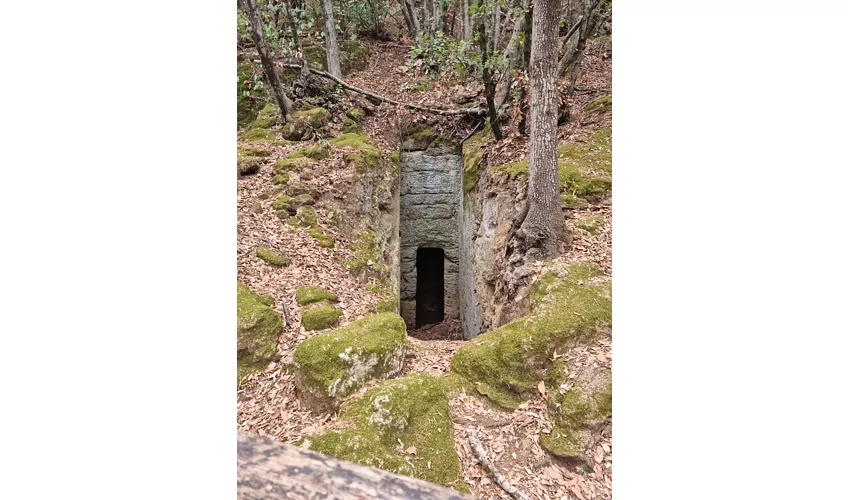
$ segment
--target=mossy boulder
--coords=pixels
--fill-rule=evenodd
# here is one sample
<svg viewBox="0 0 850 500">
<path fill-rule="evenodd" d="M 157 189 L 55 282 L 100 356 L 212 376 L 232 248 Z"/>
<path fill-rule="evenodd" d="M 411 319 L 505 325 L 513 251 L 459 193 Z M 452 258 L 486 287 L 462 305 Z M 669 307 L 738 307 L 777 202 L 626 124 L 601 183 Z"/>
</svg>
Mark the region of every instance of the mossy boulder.
<svg viewBox="0 0 850 500">
<path fill-rule="evenodd" d="M 346 40 L 339 43 L 340 59 L 340 69 L 344 77 L 351 72 L 365 69 L 368 64 L 369 49 L 367 45 L 357 40 Z M 327 70 L 326 50 L 321 46 L 305 44 L 302 48 L 308 60 L 308 65 L 312 68 Z"/>
<path fill-rule="evenodd" d="M 353 107 L 346 111 L 346 116 L 353 121 L 357 123 L 362 123 L 363 119 L 365 116 L 365 112 L 361 108 Z"/>
<path fill-rule="evenodd" d="M 341 400 L 370 381 L 394 376 L 402 370 L 406 341 L 406 326 L 402 318 L 396 314 L 384 313 L 365 316 L 344 327 L 320 334 L 304 341 L 296 347 L 293 358 L 295 370 L 295 382 L 299 396 L 311 410 L 317 413 L 337 408 Z"/>
<path fill-rule="evenodd" d="M 610 94 L 597 97 L 588 103 L 585 107 L 585 111 L 589 113 L 597 113 L 612 112 L 612 97 Z"/>
<path fill-rule="evenodd" d="M 259 295 L 250 290 L 245 284 L 237 281 L 237 383 L 250 374 L 265 369 L 268 364 L 276 356 L 278 339 L 283 330 L 283 324 L 280 318 L 270 306 L 269 297 Z"/>
<path fill-rule="evenodd" d="M 260 110 L 256 118 L 252 124 L 252 128 L 261 128 L 268 129 L 274 126 L 280 125 L 282 123 L 282 119 L 280 109 L 276 104 L 268 103 Z"/>
<path fill-rule="evenodd" d="M 303 157 L 314 159 L 314 160 L 325 159 L 329 157 L 331 152 L 331 147 L 328 142 L 324 140 L 321 140 L 312 146 L 301 148 L 289 156 L 289 159 L 295 159 Z"/>
<path fill-rule="evenodd" d="M 269 129 L 263 128 L 254 128 L 246 132 L 243 136 L 244 141 L 260 142 L 270 142 L 276 140 Z"/>
<path fill-rule="evenodd" d="M 252 175 L 258 173 L 262 164 L 262 160 L 259 158 L 248 156 L 237 156 L 237 177 Z"/>
<path fill-rule="evenodd" d="M 398 295 L 391 295 L 390 297 L 384 298 L 379 301 L 375 309 L 379 312 L 386 312 L 399 313 L 399 299 Z"/>
<path fill-rule="evenodd" d="M 593 443 L 594 434 L 607 422 L 612 413 L 612 382 L 610 370 L 589 368 L 580 372 L 573 384 L 565 384 L 564 390 L 560 390 L 558 384 L 553 384 L 548 397 L 549 412 L 554 424 L 550 432 L 540 432 L 539 443 L 552 454 L 562 457 L 576 457 L 582 455 Z M 565 379 L 563 370 L 559 370 L 563 382 Z"/>
<path fill-rule="evenodd" d="M 277 162 L 273 167 L 274 172 L 279 175 L 293 171 L 299 171 L 314 164 L 315 161 L 306 157 L 299 157 L 297 158 L 288 158 Z"/>
<path fill-rule="evenodd" d="M 287 194 L 294 197 L 305 194 L 309 194 L 314 199 L 317 193 L 316 189 L 309 185 L 300 181 L 291 181 L 286 185 L 286 190 Z"/>
<path fill-rule="evenodd" d="M 247 157 L 263 158 L 271 156 L 273 152 L 265 147 L 256 146 L 255 144 L 251 146 L 238 146 L 237 151 L 238 156 Z"/>
<path fill-rule="evenodd" d="M 311 206 L 304 205 L 297 208 L 296 213 L 296 217 L 299 223 L 299 226 L 311 228 L 315 227 L 318 223 L 318 217 L 315 209 Z"/>
<path fill-rule="evenodd" d="M 338 320 L 343 315 L 340 309 L 333 306 L 328 301 L 323 301 L 310 306 L 307 310 L 302 313 L 302 324 L 305 330 L 309 331 L 322 330 L 332 327 L 337 324 Z"/>
<path fill-rule="evenodd" d="M 285 139 L 296 141 L 305 140 L 312 136 L 312 131 L 316 131 L 323 132 L 327 130 L 327 125 L 330 120 L 330 114 L 328 110 L 320 107 L 316 107 L 308 110 L 297 111 L 292 113 L 288 121 L 282 128 L 282 134 Z"/>
<path fill-rule="evenodd" d="M 330 144 L 339 148 L 346 148 L 351 151 L 343 155 L 347 163 L 351 164 L 353 163 L 357 172 L 363 173 L 370 169 L 381 167 L 384 163 L 379 150 L 374 140 L 356 133 L 345 133 L 329 141 Z"/>
<path fill-rule="evenodd" d="M 605 278 L 601 266 L 589 263 L 579 263 L 570 265 L 558 266 L 546 273 L 531 287 L 529 296 L 531 307 L 530 313 L 497 329 L 478 336 L 456 352 L 451 361 L 451 370 L 476 384 L 477 390 L 502 406 L 515 409 L 524 399 L 533 397 L 537 390 L 537 383 L 544 378 L 555 352 L 562 353 L 573 347 L 587 344 L 611 333 L 611 281 Z"/>
<path fill-rule="evenodd" d="M 321 287 L 306 285 L 301 285 L 296 288 L 296 303 L 300 306 L 304 306 L 322 301 L 336 301 L 337 297 L 334 293 Z"/>
<path fill-rule="evenodd" d="M 288 195 L 280 195 L 273 203 L 273 207 L 276 211 L 277 215 L 282 218 L 288 218 L 288 216 L 296 214 L 299 207 L 307 205 L 312 205 L 315 201 L 309 193 L 305 193 L 292 197 Z"/>
<path fill-rule="evenodd" d="M 359 134 L 363 132 L 363 128 L 361 124 L 354 120 L 350 118 L 346 117 L 343 122 L 343 133 L 355 133 Z"/>
<path fill-rule="evenodd" d="M 427 125 L 417 123 L 409 125 L 402 130 L 401 145 L 401 150 L 408 151 L 415 151 L 422 150 L 443 145 L 453 145 L 457 147 L 458 143 L 449 137 L 443 136 Z"/>
<path fill-rule="evenodd" d="M 278 253 L 273 250 L 266 247 L 258 247 L 255 251 L 256 256 L 270 265 L 279 267 L 288 265 L 290 261 L 289 257 Z"/>
<path fill-rule="evenodd" d="M 422 373 L 415 373 L 402 378 L 384 381 L 368 391 L 341 414 L 337 428 L 330 429 L 319 435 L 302 438 L 297 445 L 345 460 L 424 480 L 463 492 L 467 492 L 458 455 L 454 446 L 445 377 L 432 377 Z"/>
</svg>

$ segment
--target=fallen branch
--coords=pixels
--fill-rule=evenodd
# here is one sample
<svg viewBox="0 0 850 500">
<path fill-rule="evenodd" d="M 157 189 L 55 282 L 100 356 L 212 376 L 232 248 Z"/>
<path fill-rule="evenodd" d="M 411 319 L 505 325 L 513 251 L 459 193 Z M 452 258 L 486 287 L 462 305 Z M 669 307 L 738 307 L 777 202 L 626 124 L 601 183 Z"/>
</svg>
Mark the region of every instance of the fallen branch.
<svg viewBox="0 0 850 500">
<path fill-rule="evenodd" d="M 474 453 L 479 462 L 487 469 L 497 484 L 504 490 L 517 500 L 531 500 L 528 496 L 508 482 L 495 468 L 486 456 L 485 452 L 481 443 L 477 437 L 473 426 L 469 426 L 467 429 L 468 438 Z"/>
<path fill-rule="evenodd" d="M 346 89 L 355 92 L 371 97 L 376 100 L 402 106 L 419 111 L 447 116 L 458 115 L 467 115 L 480 116 L 485 114 L 486 110 L 482 108 L 456 109 L 452 110 L 444 110 L 424 107 L 413 104 L 399 102 L 380 95 L 368 90 L 359 88 L 349 84 L 341 79 L 320 70 L 309 68 L 311 73 L 333 81 L 337 83 Z M 283 63 L 282 67 L 301 70 L 301 65 Z"/>
</svg>

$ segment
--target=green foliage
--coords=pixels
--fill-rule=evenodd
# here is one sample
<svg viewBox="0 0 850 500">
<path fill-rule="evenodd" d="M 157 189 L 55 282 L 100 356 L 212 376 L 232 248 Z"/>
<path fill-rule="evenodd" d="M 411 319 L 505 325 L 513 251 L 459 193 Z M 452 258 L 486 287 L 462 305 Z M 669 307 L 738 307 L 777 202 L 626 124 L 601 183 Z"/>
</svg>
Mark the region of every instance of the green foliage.
<svg viewBox="0 0 850 500">
<path fill-rule="evenodd" d="M 475 65 L 475 59 L 471 52 L 467 50 L 468 42 L 451 38 L 439 31 L 430 35 L 423 35 L 418 43 L 411 48 L 405 69 L 418 68 L 433 80 L 442 74 L 453 71 L 460 75 L 466 75 Z"/>
</svg>

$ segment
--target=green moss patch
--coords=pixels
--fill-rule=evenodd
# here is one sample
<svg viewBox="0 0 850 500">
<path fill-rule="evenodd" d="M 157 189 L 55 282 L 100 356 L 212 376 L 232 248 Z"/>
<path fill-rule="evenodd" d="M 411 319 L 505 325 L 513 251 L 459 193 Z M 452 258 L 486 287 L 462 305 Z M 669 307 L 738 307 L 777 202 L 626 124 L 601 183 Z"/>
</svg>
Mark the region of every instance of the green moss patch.
<svg viewBox="0 0 850 500">
<path fill-rule="evenodd" d="M 529 176 L 529 160 L 527 157 L 521 160 L 498 166 L 493 168 L 494 173 L 505 177 L 510 180 L 516 179 L 520 176 Z"/>
<path fill-rule="evenodd" d="M 258 247 L 255 251 L 257 257 L 269 264 L 275 266 L 285 266 L 289 264 L 290 260 L 287 256 L 279 254 L 272 250 L 266 247 Z"/>
<path fill-rule="evenodd" d="M 296 158 L 290 158 L 279 161 L 273 167 L 275 173 L 279 175 L 291 171 L 291 170 L 298 171 L 315 163 L 315 161 L 306 157 L 300 157 Z"/>
<path fill-rule="evenodd" d="M 362 121 L 365 116 L 365 112 L 362 109 L 354 107 L 356 108 L 351 108 L 346 112 L 346 116 L 353 121 L 358 123 L 362 123 Z"/>
<path fill-rule="evenodd" d="M 344 327 L 320 334 L 304 341 L 296 347 L 293 357 L 295 369 L 295 381 L 299 396 L 315 413 L 337 408 L 343 398 L 353 393 L 369 381 L 396 375 L 402 369 L 406 342 L 406 326 L 402 318 L 396 314 L 384 313 L 365 316 Z"/>
<path fill-rule="evenodd" d="M 255 128 L 243 134 L 243 139 L 247 141 L 264 142 L 270 142 L 276 140 L 276 139 L 268 129 L 262 128 Z"/>
<path fill-rule="evenodd" d="M 305 330 L 310 331 L 321 330 L 329 328 L 337 324 L 338 320 L 342 315 L 342 310 L 333 306 L 328 303 L 320 303 L 303 312 L 302 317 L 302 324 Z"/>
<path fill-rule="evenodd" d="M 305 193 L 293 197 L 288 195 L 280 195 L 273 203 L 273 207 L 276 211 L 277 215 L 282 218 L 288 218 L 290 214 L 295 215 L 298 209 L 299 208 L 305 205 L 312 205 L 315 201 L 309 193 Z"/>
<path fill-rule="evenodd" d="M 597 113 L 612 112 L 612 95 L 604 95 L 594 99 L 588 103 L 585 107 L 585 111 L 589 113 Z"/>
<path fill-rule="evenodd" d="M 442 380 L 420 373 L 414 373 L 403 378 L 384 382 L 366 392 L 361 399 L 349 406 L 339 418 L 349 428 L 329 430 L 320 435 L 304 438 L 299 444 L 319 452 L 364 465 L 376 467 L 398 474 L 410 476 L 468 493 L 463 477 L 459 459 L 455 450 L 446 389 Z"/>
<path fill-rule="evenodd" d="M 253 292 L 243 283 L 237 281 L 237 384 L 250 374 L 263 370 L 276 355 L 278 339 L 283 330 L 283 324 L 280 318 L 270 307 L 266 298 Z"/>
<path fill-rule="evenodd" d="M 463 143 L 462 149 L 463 153 L 463 188 L 465 193 L 470 191 L 475 185 L 480 164 L 490 140 L 491 131 L 489 121 L 488 121 L 483 130 L 475 134 Z"/>
<path fill-rule="evenodd" d="M 325 300 L 332 301 L 336 301 L 337 297 L 333 292 L 317 286 L 304 285 L 296 287 L 296 301 L 299 306 L 303 306 Z"/>
<path fill-rule="evenodd" d="M 323 248 L 334 248 L 336 239 L 331 236 L 325 234 L 322 228 L 317 226 L 309 230 L 308 234 L 316 240 L 318 245 Z"/>
<path fill-rule="evenodd" d="M 353 133 L 360 134 L 364 131 L 362 125 L 358 122 L 350 118 L 346 117 L 343 122 L 343 133 Z"/>
<path fill-rule="evenodd" d="M 585 219 L 575 221 L 575 226 L 593 235 L 598 235 L 602 230 L 604 226 L 605 221 L 603 215 L 596 215 Z"/>
<path fill-rule="evenodd" d="M 346 162 L 354 164 L 356 170 L 361 173 L 374 168 L 380 167 L 383 163 L 380 151 L 373 140 L 357 133 L 348 132 L 330 140 L 330 144 L 337 147 L 349 148 L 355 150 L 344 154 Z"/>
<path fill-rule="evenodd" d="M 305 227 L 312 228 L 317 226 L 318 222 L 317 218 L 317 214 L 314 208 L 310 206 L 299 206 L 296 211 L 296 217 L 301 227 Z"/>
<path fill-rule="evenodd" d="M 296 141 L 304 139 L 310 130 L 321 132 L 327 131 L 327 126 L 330 120 L 330 114 L 328 110 L 320 107 L 293 112 L 288 121 L 282 128 L 282 134 L 285 139 Z"/>
<path fill-rule="evenodd" d="M 581 455 L 592 442 L 594 431 L 598 430 L 612 414 L 612 391 L 611 374 L 606 370 L 592 370 L 582 374 L 574 385 L 562 394 L 557 389 L 550 392 L 548 399 L 549 411 L 553 418 L 554 425 L 550 433 L 540 433 L 539 443 L 552 454 L 562 457 L 575 457 Z"/>
<path fill-rule="evenodd" d="M 295 159 L 305 157 L 317 160 L 328 158 L 331 152 L 331 148 L 327 141 L 321 140 L 312 146 L 303 148 L 298 150 L 289 156 L 289 159 Z"/>
<path fill-rule="evenodd" d="M 250 146 L 239 146 L 237 149 L 238 156 L 247 157 L 267 157 L 271 155 L 272 151 L 262 147 Z"/>
<path fill-rule="evenodd" d="M 276 104 L 268 103 L 260 110 L 256 119 L 252 124 L 252 128 L 260 128 L 267 129 L 282 123 L 282 119 L 280 109 Z"/>
<path fill-rule="evenodd" d="M 451 370 L 476 384 L 477 390 L 502 406 L 514 409 L 522 400 L 534 396 L 538 381 L 543 379 L 552 362 L 552 355 L 556 350 L 561 353 L 570 348 L 591 342 L 603 335 L 609 335 L 611 330 L 611 282 L 603 277 L 602 268 L 595 264 L 579 263 L 554 269 L 544 274 L 530 289 L 531 313 L 492 331 L 482 334 L 457 351 L 451 361 Z"/>
</svg>

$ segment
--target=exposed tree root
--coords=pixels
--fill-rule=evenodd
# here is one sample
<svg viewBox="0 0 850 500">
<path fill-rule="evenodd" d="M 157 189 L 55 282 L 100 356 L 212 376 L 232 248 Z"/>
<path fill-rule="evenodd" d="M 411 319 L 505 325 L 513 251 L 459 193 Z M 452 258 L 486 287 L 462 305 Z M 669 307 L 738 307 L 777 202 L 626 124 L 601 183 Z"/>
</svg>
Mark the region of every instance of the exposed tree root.
<svg viewBox="0 0 850 500">
<path fill-rule="evenodd" d="M 310 68 L 310 72 L 317 75 L 335 82 L 342 86 L 345 89 L 365 95 L 381 102 L 386 102 L 429 113 L 447 116 L 458 115 L 465 115 L 480 116 L 485 114 L 486 110 L 482 108 L 475 108 L 447 110 L 423 107 L 414 104 L 404 103 L 382 96 L 371 91 L 350 85 L 343 80 L 321 70 Z M 299 64 L 282 64 L 284 68 L 301 69 Z"/>
<path fill-rule="evenodd" d="M 470 426 L 467 429 L 467 435 L 473 451 L 478 460 L 488 471 L 498 485 L 517 500 L 531 500 L 528 496 L 517 488 L 509 483 L 495 468 L 486 455 L 483 447 L 475 432 L 474 427 Z"/>
</svg>

